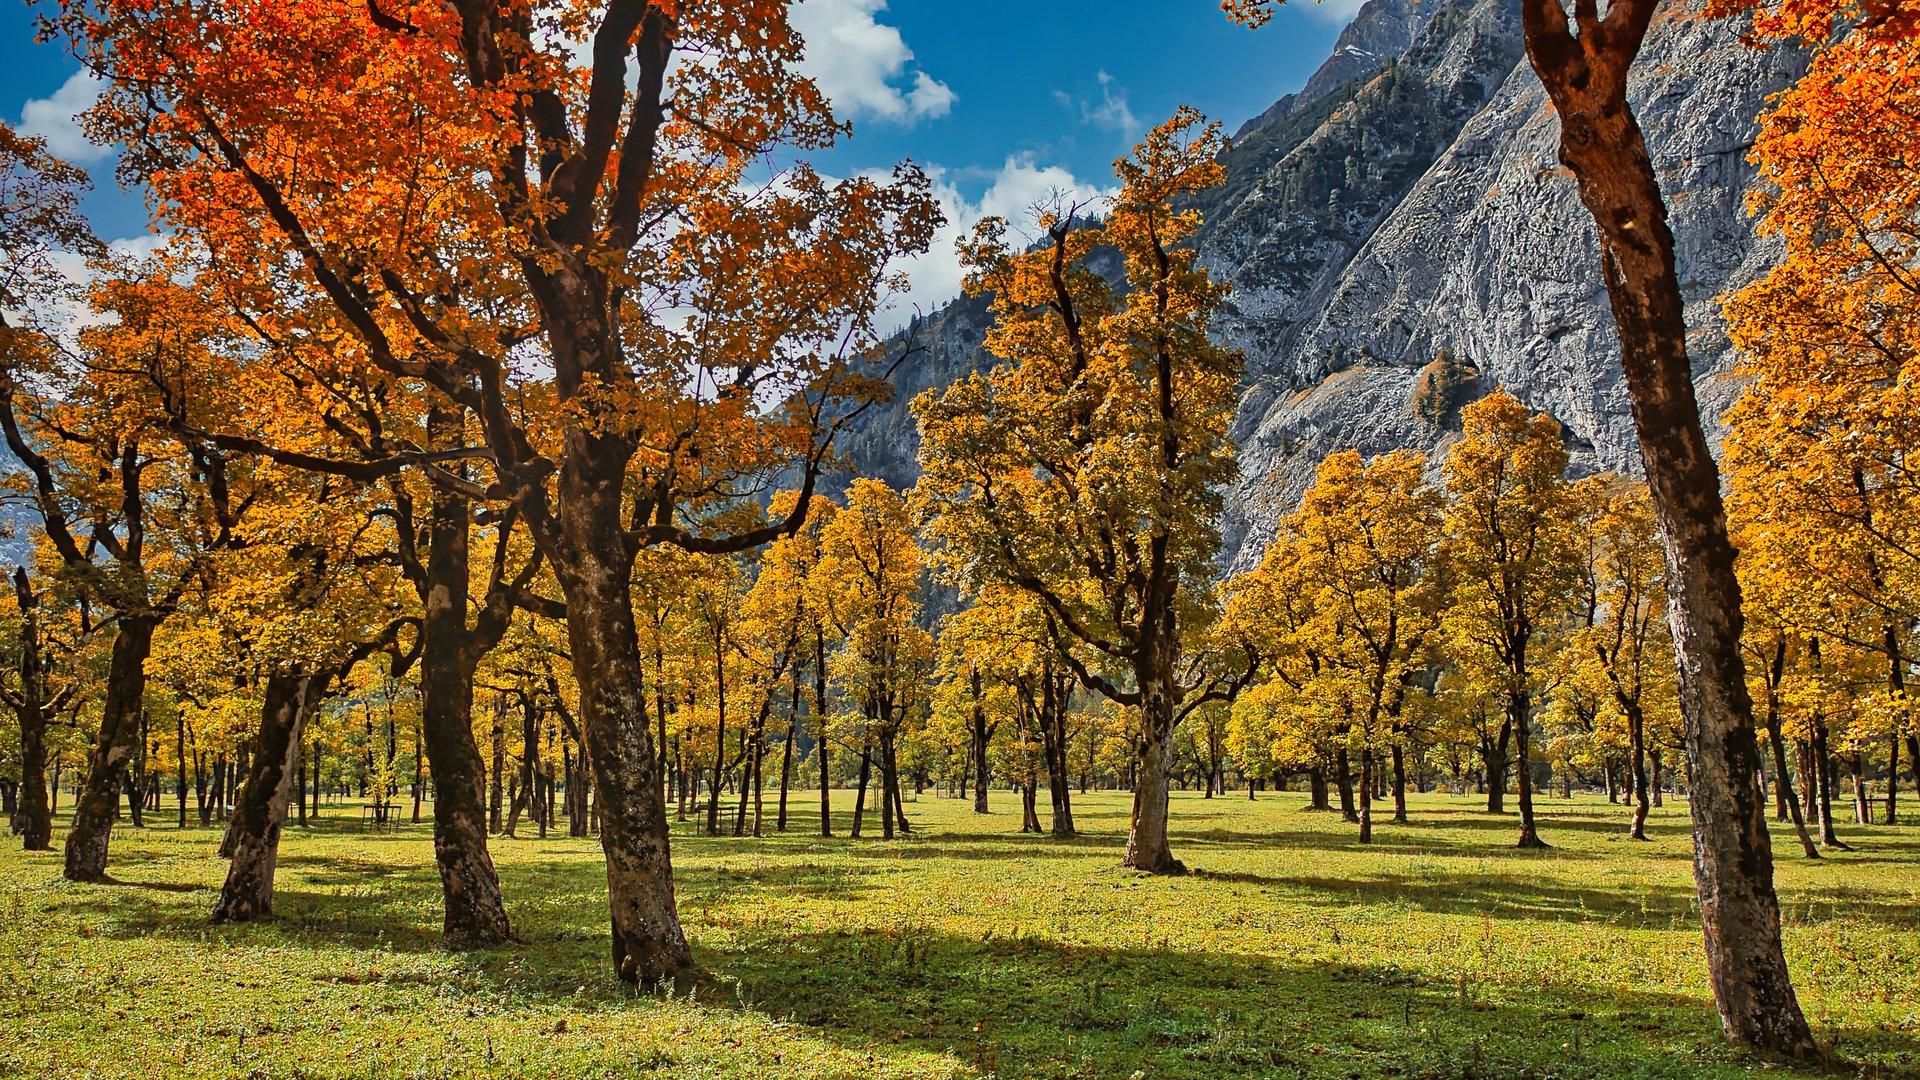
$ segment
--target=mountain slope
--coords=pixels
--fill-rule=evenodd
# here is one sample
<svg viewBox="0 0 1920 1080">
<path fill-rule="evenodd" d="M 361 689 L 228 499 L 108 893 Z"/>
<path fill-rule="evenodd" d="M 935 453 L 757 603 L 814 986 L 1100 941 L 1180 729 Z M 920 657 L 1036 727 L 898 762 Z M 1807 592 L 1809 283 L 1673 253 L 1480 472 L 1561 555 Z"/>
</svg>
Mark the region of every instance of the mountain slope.
<svg viewBox="0 0 1920 1080">
<path fill-rule="evenodd" d="M 1577 469 L 1635 469 L 1634 439 L 1591 224 L 1555 154 L 1558 126 L 1524 57 L 1517 14 L 1509 0 L 1370 0 L 1308 86 L 1243 127 L 1225 159 L 1229 180 L 1203 202 L 1202 258 L 1235 289 L 1216 332 L 1246 353 L 1248 377 L 1235 428 L 1241 447 L 1241 479 L 1227 495 L 1225 562 L 1242 568 L 1258 558 L 1278 517 L 1296 504 L 1322 456 L 1349 446 L 1370 454 L 1406 447 L 1441 453 L 1457 432 L 1457 406 L 1498 385 L 1563 421 Z M 1737 25 L 1701 21 L 1677 0 L 1660 17 L 1637 67 L 1632 92 L 1671 207 L 1702 401 L 1716 418 L 1737 390 L 1714 296 L 1753 278 L 1771 257 L 1743 210 L 1753 173 L 1745 158 L 1764 99 L 1799 75 L 1805 59 L 1789 51 L 1756 52 L 1741 45 Z M 988 320 L 981 300 L 954 303 L 914 327 L 926 351 L 902 369 L 900 398 L 852 435 L 847 447 L 859 469 L 902 484 L 912 481 L 917 440 L 905 401 L 989 361 L 978 348 Z M 1466 379 L 1423 407 L 1422 388 L 1448 354 Z"/>
</svg>

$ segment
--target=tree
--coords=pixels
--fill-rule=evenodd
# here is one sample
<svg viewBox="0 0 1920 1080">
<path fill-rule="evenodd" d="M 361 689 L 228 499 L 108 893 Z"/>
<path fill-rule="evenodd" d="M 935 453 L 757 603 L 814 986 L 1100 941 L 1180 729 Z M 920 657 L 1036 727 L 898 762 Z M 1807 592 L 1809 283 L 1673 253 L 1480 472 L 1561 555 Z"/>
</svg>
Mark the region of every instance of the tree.
<svg viewBox="0 0 1920 1080">
<path fill-rule="evenodd" d="M 1123 686 L 1070 658 L 1084 684 L 1120 703 L 1140 705 L 1142 719 L 1126 865 L 1157 874 L 1182 871 L 1167 842 L 1168 756 L 1174 724 L 1213 692 L 1208 678 L 1183 661 L 1207 620 L 1221 487 L 1234 473 L 1230 427 L 1241 366 L 1239 354 L 1212 344 L 1206 333 L 1224 294 L 1186 244 L 1200 219 L 1175 203 L 1222 180 L 1220 130 L 1184 108 L 1115 165 L 1122 186 L 1102 224 L 1087 223 L 1074 206 L 1057 207 L 1040 218 L 1048 240 L 1035 250 L 1019 252 L 1003 219 L 985 219 L 963 246 L 970 291 L 992 295 L 996 323 L 986 343 L 1000 365 L 914 402 L 922 438 L 918 509 L 952 576 L 967 584 L 1009 584 L 1037 596 L 1070 636 L 1127 670 L 1132 686 Z M 1098 244 L 1116 249 L 1125 264 L 1127 289 L 1121 294 L 1087 264 Z"/>
<path fill-rule="evenodd" d="M 1297 537 L 1304 583 L 1312 593 L 1313 617 L 1304 628 L 1322 662 L 1328 689 L 1339 695 L 1351 745 L 1360 752 L 1360 840 L 1371 843 L 1375 752 L 1392 755 L 1396 821 L 1405 822 L 1405 779 L 1402 717 L 1409 687 L 1426 663 L 1427 646 L 1438 625 L 1442 597 L 1437 563 L 1441 528 L 1441 498 L 1424 480 L 1425 458 L 1413 452 L 1395 452 L 1364 463 L 1355 450 L 1325 458 L 1299 510 L 1285 524 Z"/>
<path fill-rule="evenodd" d="M 1609 5 L 1603 18 L 1594 2 L 1576 0 L 1572 23 L 1561 0 L 1524 0 L 1522 11 L 1527 53 L 1561 121 L 1560 153 L 1600 234 L 1603 276 L 1620 336 L 1623 367 L 1644 466 L 1666 554 L 1668 606 L 1686 735 L 1696 878 L 1710 978 L 1726 1036 L 1738 1043 L 1793 1057 L 1812 1057 L 1818 1052 L 1792 988 L 1781 940 L 1778 898 L 1773 889 L 1771 848 L 1758 789 L 1759 758 L 1741 653 L 1740 592 L 1721 499 L 1718 470 L 1706 443 L 1687 353 L 1686 327 L 1664 199 L 1627 91 L 1629 73 L 1657 9 L 1656 0 L 1623 0 Z"/>
<path fill-rule="evenodd" d="M 1545 670 L 1534 653 L 1563 611 L 1572 583 L 1572 507 L 1565 475 L 1567 456 L 1557 424 L 1544 414 L 1530 416 L 1518 401 L 1501 391 L 1474 403 L 1463 411 L 1464 434 L 1445 461 L 1447 496 L 1445 555 L 1454 586 L 1444 621 L 1459 664 L 1476 669 L 1501 688 L 1505 724 L 1514 733 L 1518 759 L 1519 848 L 1544 847 L 1534 820 L 1531 745 L 1532 716 Z"/>
<path fill-rule="evenodd" d="M 97 285 L 92 303 L 112 320 L 84 331 L 73 347 L 49 337 L 10 336 L 11 351 L 0 377 L 0 433 L 26 473 L 29 490 L 64 583 L 112 616 L 114 632 L 98 732 L 67 837 L 63 873 L 71 881 L 103 880 L 114 821 L 128 766 L 145 747 L 141 734 L 148 657 L 156 628 L 177 611 L 182 595 L 202 574 L 212 553 L 237 543 L 239 518 L 250 503 L 232 494 L 241 485 L 218 450 L 174 439 L 164 419 L 165 382 L 153 377 L 156 370 L 176 368 L 204 351 L 210 332 L 206 309 L 183 296 L 158 268 L 129 268 Z"/>
<path fill-rule="evenodd" d="M 50 347 L 46 337 L 56 319 L 55 305 L 75 298 L 75 287 L 54 266 L 55 253 L 65 250 L 93 256 L 105 254 L 78 207 L 89 182 L 84 171 L 50 154 L 43 139 L 23 135 L 10 124 L 0 120 L 0 370 L 8 385 Z M 17 701 L 12 702 L 21 732 L 22 800 L 18 818 L 26 850 L 48 850 L 51 842 L 51 816 L 45 782 L 45 721 L 52 703 L 44 685 L 36 598 L 23 569 L 14 582 L 22 622 Z M 4 312 L 24 312 L 26 322 L 16 326 Z"/>
<path fill-rule="evenodd" d="M 845 505 L 821 531 L 819 568 L 831 614 L 843 640 L 834 671 L 846 697 L 859 705 L 876 752 L 882 780 L 881 818 L 884 838 L 892 839 L 896 828 L 911 833 L 899 781 L 899 739 L 921 693 L 932 654 L 931 637 L 916 624 L 923 567 L 907 501 L 881 480 L 861 477 L 849 486 Z"/>
<path fill-rule="evenodd" d="M 638 551 L 656 543 L 716 554 L 748 550 L 798 526 L 811 501 L 803 497 L 789 518 L 732 532 L 709 516 L 788 466 L 810 487 L 830 455 L 833 434 L 878 391 L 876 325 L 892 258 L 924 249 L 938 216 L 924 175 L 905 167 L 889 182 L 863 176 L 831 184 L 800 163 L 765 184 L 752 175 L 775 151 L 819 149 L 840 131 L 818 90 L 795 71 L 803 49 L 782 5 L 623 3 L 596 10 L 561 3 L 370 6 L 347 0 L 211 9 L 190 0 L 66 5 L 63 24 L 115 88 L 97 118 L 131 147 L 124 167 L 149 180 L 166 223 L 206 248 L 243 293 L 270 299 L 276 324 L 327 325 L 361 362 L 478 420 L 479 447 L 419 448 L 392 470 L 431 466 L 442 453 L 484 463 L 485 479 L 427 467 L 433 482 L 467 499 L 514 511 L 537 543 L 563 595 L 583 733 L 600 803 L 616 972 L 626 981 L 655 984 L 691 963 L 674 900 L 667 828 L 630 587 Z"/>
<path fill-rule="evenodd" d="M 1576 534 L 1589 540 L 1591 556 L 1580 562 L 1580 592 L 1589 597 L 1590 614 L 1570 645 L 1575 654 L 1576 677 L 1588 673 L 1624 722 L 1634 809 L 1629 829 L 1631 839 L 1645 840 L 1645 824 L 1650 804 L 1647 769 L 1648 712 L 1678 708 L 1666 690 L 1676 683 L 1665 616 L 1665 568 L 1649 496 L 1644 487 L 1609 475 L 1586 479 L 1574 488 Z"/>
</svg>

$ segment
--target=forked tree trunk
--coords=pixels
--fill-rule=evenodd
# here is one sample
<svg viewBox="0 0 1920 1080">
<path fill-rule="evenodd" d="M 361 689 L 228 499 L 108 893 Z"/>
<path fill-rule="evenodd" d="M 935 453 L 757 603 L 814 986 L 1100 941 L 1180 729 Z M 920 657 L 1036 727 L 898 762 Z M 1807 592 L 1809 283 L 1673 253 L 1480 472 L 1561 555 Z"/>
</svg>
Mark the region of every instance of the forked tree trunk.
<svg viewBox="0 0 1920 1080">
<path fill-rule="evenodd" d="M 98 882 L 105 878 L 109 846 L 120 790 L 137 741 L 146 681 L 145 662 L 151 650 L 152 637 L 159 620 L 157 616 L 121 616 L 112 647 L 99 733 L 89 756 L 89 770 L 77 797 L 65 845 L 64 878 L 78 882 Z"/>
<path fill-rule="evenodd" d="M 1666 209 L 1642 133 L 1626 97 L 1628 73 L 1656 9 L 1656 0 L 1614 0 L 1602 22 L 1593 4 L 1579 4 L 1579 37 L 1573 35 L 1560 0 L 1523 0 L 1526 48 L 1561 120 L 1560 158 L 1571 170 L 1601 236 L 1603 274 L 1620 337 L 1624 372 L 1643 462 L 1666 552 L 1669 613 L 1686 737 L 1695 871 L 1709 975 L 1725 1034 L 1736 1043 L 1800 1059 L 1819 1054 L 1796 998 L 1784 956 L 1763 797 L 1755 782 L 1759 758 L 1741 649 L 1741 593 L 1725 523 L 1718 473 L 1703 432 L 1686 349 L 1686 328 Z"/>
<path fill-rule="evenodd" d="M 1051 834 L 1058 837 L 1072 837 L 1076 834 L 1071 805 L 1070 779 L 1068 775 L 1066 717 L 1070 702 L 1071 684 L 1064 684 L 1054 676 L 1050 660 L 1044 673 L 1041 721 L 1051 804 Z"/>
<path fill-rule="evenodd" d="M 857 839 L 862 837 L 867 795 L 871 771 L 871 756 L 869 751 L 863 749 L 857 783 L 856 800 L 854 806 L 850 837 Z"/>
<path fill-rule="evenodd" d="M 230 869 L 210 919 L 215 923 L 247 922 L 271 916 L 278 846 L 298 768 L 300 735 L 309 716 L 324 695 L 329 679 L 319 674 L 270 674 L 265 685 L 260 725 L 249 775 L 229 833 L 231 856 Z"/>
</svg>

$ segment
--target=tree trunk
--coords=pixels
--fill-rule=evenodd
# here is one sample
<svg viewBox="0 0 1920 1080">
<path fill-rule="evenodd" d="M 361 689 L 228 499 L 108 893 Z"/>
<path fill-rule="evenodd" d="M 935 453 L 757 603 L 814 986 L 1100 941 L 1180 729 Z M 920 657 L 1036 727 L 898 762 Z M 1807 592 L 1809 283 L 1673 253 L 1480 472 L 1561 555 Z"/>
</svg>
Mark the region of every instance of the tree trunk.
<svg viewBox="0 0 1920 1080">
<path fill-rule="evenodd" d="M 469 544 L 471 513 L 466 501 L 436 489 L 431 510 L 419 675 L 422 695 L 422 735 L 434 790 L 434 851 L 443 893 L 443 941 L 454 949 L 506 942 L 513 937 L 488 845 L 488 773 L 472 732 L 473 679 L 482 651 L 468 630 Z M 498 829 L 504 754 L 503 718 L 497 708 L 493 717 L 492 824 Z M 457 445 L 461 415 L 456 411 L 434 409 L 429 419 L 438 445 Z"/>
<path fill-rule="evenodd" d="M 1044 681 L 1041 721 L 1051 804 L 1051 834 L 1057 837 L 1071 837 L 1076 835 L 1071 805 L 1070 780 L 1068 774 L 1066 718 L 1070 700 L 1071 685 L 1063 686 L 1054 676 L 1050 660 L 1043 675 Z"/>
<path fill-rule="evenodd" d="M 1397 742 L 1391 747 L 1392 793 L 1394 801 L 1394 822 L 1398 824 L 1406 824 L 1408 820 L 1406 804 L 1406 774 L 1403 749 Z"/>
<path fill-rule="evenodd" d="M 266 679 L 260 727 L 243 798 L 233 818 L 231 864 L 210 920 L 215 923 L 245 922 L 271 916 L 278 844 L 292 792 L 294 775 L 299 766 L 299 743 L 304 724 L 325 693 L 328 677 L 310 674 L 272 674 Z"/>
<path fill-rule="evenodd" d="M 1487 798 L 1487 812 L 1492 813 L 1504 813 L 1508 770 L 1509 765 L 1508 752 L 1513 730 L 1510 717 L 1504 717 L 1498 741 L 1492 741 L 1483 747 L 1484 781 Z"/>
<path fill-rule="evenodd" d="M 1531 702 L 1529 694 L 1522 689 L 1510 693 L 1508 699 L 1508 721 L 1516 734 L 1516 769 L 1520 831 L 1516 844 L 1520 849 L 1542 849 L 1548 846 L 1538 835 L 1534 817 L 1530 746 Z"/>
<path fill-rule="evenodd" d="M 970 746 L 974 784 L 974 813 L 979 814 L 989 814 L 988 794 L 989 774 L 988 748 L 992 730 L 988 726 L 982 701 L 981 674 L 975 669 L 970 672 L 973 697 L 971 719 Z"/>
<path fill-rule="evenodd" d="M 1311 803 L 1311 809 L 1319 811 L 1331 811 L 1329 786 L 1324 768 L 1316 764 L 1308 770 L 1309 787 Z"/>
<path fill-rule="evenodd" d="M 679 918 L 674 894 L 666 806 L 654 756 L 630 589 L 632 553 L 621 530 L 621 473 L 611 470 L 596 477 L 581 476 L 570 445 L 569 464 L 561 469 L 561 514 L 567 538 L 549 555 L 565 595 L 571 660 L 579 692 L 579 723 L 594 777 L 607 870 L 613 965 L 620 979 L 647 987 L 679 974 L 691 964 L 691 955 Z M 568 439 L 584 441 L 588 436 L 575 432 Z"/>
<path fill-rule="evenodd" d="M 831 789 L 827 700 L 827 669 L 825 665 L 824 631 L 816 625 L 815 634 L 813 718 L 816 731 L 816 756 L 819 772 L 820 819 L 819 828 L 821 837 L 832 837 L 831 818 Z"/>
<path fill-rule="evenodd" d="M 1350 823 L 1359 823 L 1359 816 L 1356 810 L 1353 781 L 1348 752 L 1346 746 L 1341 746 L 1336 749 L 1335 759 L 1336 785 L 1339 795 L 1343 819 Z"/>
<path fill-rule="evenodd" d="M 1887 786 L 1885 800 L 1885 824 L 1892 825 L 1897 823 L 1897 781 L 1900 756 L 1900 737 L 1897 733 L 1889 736 L 1889 758 L 1887 772 Z"/>
<path fill-rule="evenodd" d="M 854 808 L 850 837 L 857 839 L 862 836 L 866 799 L 871 771 L 871 757 L 869 752 L 863 749 L 861 756 L 861 766 L 858 774 L 856 800 Z"/>
<path fill-rule="evenodd" d="M 1372 808 L 1373 776 L 1373 755 L 1371 746 L 1363 746 L 1361 750 L 1361 760 L 1359 790 L 1359 838 L 1361 843 L 1369 845 L 1372 841 Z"/>
<path fill-rule="evenodd" d="M 1807 858 L 1820 859 L 1820 853 L 1810 836 L 1802 814 L 1800 803 L 1790 781 L 1779 716 L 1777 699 L 1771 693 L 1766 717 L 1777 777 L 1775 787 L 1780 797 L 1788 806 L 1797 837 Z"/>
<path fill-rule="evenodd" d="M 80 883 L 105 880 L 109 845 L 123 777 L 137 742 L 146 682 L 145 662 L 151 650 L 152 636 L 159 619 L 148 616 L 121 616 L 112 647 L 99 733 L 89 757 L 89 770 L 76 800 L 65 845 L 64 878 Z"/>
<path fill-rule="evenodd" d="M 52 814 L 45 775 L 46 759 L 46 725 L 45 675 L 42 663 L 37 602 L 25 567 L 15 569 L 13 578 L 21 620 L 19 658 L 19 686 L 17 715 L 21 747 L 21 791 L 15 818 L 17 828 L 22 833 L 24 851 L 50 851 Z"/>
<path fill-rule="evenodd" d="M 1631 770 L 1630 779 L 1635 801 L 1630 823 L 1629 834 L 1631 839 L 1646 841 L 1645 826 L 1649 813 L 1649 798 L 1643 710 L 1636 706 L 1628 711 L 1628 721 L 1631 759 Z"/>
<path fill-rule="evenodd" d="M 1644 467 L 1666 551 L 1668 606 L 1687 744 L 1689 802 L 1695 841 L 1695 873 L 1709 973 L 1725 1034 L 1734 1042 L 1801 1059 L 1819 1054 L 1793 990 L 1784 956 L 1764 803 L 1754 781 L 1759 760 L 1741 648 L 1741 594 L 1721 501 L 1718 471 L 1704 436 L 1686 349 L 1686 328 L 1666 209 L 1641 130 L 1626 98 L 1627 74 L 1655 10 L 1655 0 L 1615 0 L 1603 23 L 1586 7 L 1577 40 L 1559 0 L 1525 0 L 1523 14 L 1528 54 L 1556 106 L 1562 125 L 1560 152 L 1601 235 L 1603 274 L 1621 342 L 1623 367 Z"/>
<path fill-rule="evenodd" d="M 1865 765 L 1863 750 L 1855 749 L 1851 754 L 1847 755 L 1854 807 L 1855 822 L 1862 825 L 1871 824 L 1871 816 L 1869 808 L 1869 799 L 1864 771 Z"/>
<path fill-rule="evenodd" d="M 1124 866 L 1156 874 L 1184 874 L 1186 868 L 1171 852 L 1168 836 L 1170 786 L 1168 776 L 1176 703 L 1173 682 L 1179 658 L 1179 645 L 1171 607 L 1152 627 L 1140 647 L 1140 658 L 1135 671 L 1140 698 L 1140 734 L 1137 742 L 1135 788 Z"/>
<path fill-rule="evenodd" d="M 787 830 L 788 818 L 788 801 L 795 740 L 799 731 L 800 686 L 797 672 L 793 672 L 791 683 L 788 730 L 783 740 L 782 757 L 776 826 L 776 831 L 783 833 Z"/>
</svg>

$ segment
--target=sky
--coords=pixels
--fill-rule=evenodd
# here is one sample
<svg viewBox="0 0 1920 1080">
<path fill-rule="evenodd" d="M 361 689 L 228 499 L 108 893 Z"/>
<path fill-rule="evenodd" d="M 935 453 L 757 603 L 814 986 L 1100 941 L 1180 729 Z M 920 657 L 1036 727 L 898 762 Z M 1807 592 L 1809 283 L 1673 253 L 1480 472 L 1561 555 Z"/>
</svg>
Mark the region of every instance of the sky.
<svg viewBox="0 0 1920 1080">
<path fill-rule="evenodd" d="M 1111 0 L 1105 3 L 1049 3 L 1037 0 L 798 0 L 792 17 L 808 43 L 807 69 L 855 132 L 813 161 L 823 174 L 842 176 L 887 169 L 907 158 L 929 171 L 949 220 L 931 253 L 908 269 L 914 286 L 898 307 L 930 310 L 959 291 L 959 273 L 951 242 L 985 212 L 1016 218 L 1053 189 L 1091 196 L 1112 187 L 1111 164 L 1148 128 L 1187 103 L 1224 122 L 1229 131 L 1301 85 L 1324 58 L 1360 0 L 1287 4 L 1265 28 L 1253 32 L 1228 22 L 1215 0 Z M 72 118 L 93 100 L 94 88 L 61 44 L 34 42 L 34 10 L 22 0 L 0 0 L 0 116 L 49 139 L 50 150 L 90 169 L 96 183 L 84 207 L 98 235 L 126 247 L 143 247 L 150 230 L 142 197 L 115 185 L 111 152 L 88 144 Z"/>
</svg>

